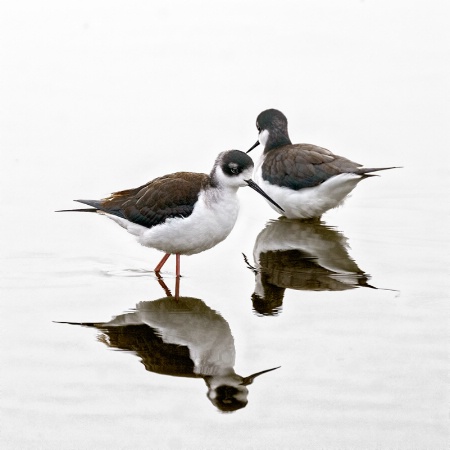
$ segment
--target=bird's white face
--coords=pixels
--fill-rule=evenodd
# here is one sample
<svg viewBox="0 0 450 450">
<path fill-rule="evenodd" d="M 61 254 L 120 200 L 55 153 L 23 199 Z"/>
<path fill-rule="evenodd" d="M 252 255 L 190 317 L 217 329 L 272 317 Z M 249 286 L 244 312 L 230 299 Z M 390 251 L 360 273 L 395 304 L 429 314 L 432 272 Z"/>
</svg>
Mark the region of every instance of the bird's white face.
<svg viewBox="0 0 450 450">
<path fill-rule="evenodd" d="M 251 178 L 253 174 L 253 165 L 247 169 L 244 170 L 240 173 L 231 176 L 224 174 L 220 169 L 220 176 L 223 180 L 223 185 L 226 185 L 236 187 L 243 187 L 248 185 L 245 181 Z"/>
<path fill-rule="evenodd" d="M 265 129 L 260 131 L 258 139 L 263 148 L 265 148 L 266 145 L 269 138 L 269 131 Z"/>
<path fill-rule="evenodd" d="M 251 179 L 253 171 L 253 165 L 243 170 L 239 174 L 239 169 L 236 164 L 236 168 L 230 167 L 231 171 L 236 170 L 236 173 L 231 175 L 225 174 L 221 168 L 218 168 L 217 173 L 217 177 L 220 181 L 220 185 L 224 186 L 237 187 L 235 188 L 247 186 L 246 180 Z"/>
<path fill-rule="evenodd" d="M 239 178 L 241 183 L 240 186 L 247 186 L 247 182 L 244 180 L 248 180 L 252 178 L 254 166 L 251 166 L 243 171 L 240 175 Z"/>
</svg>

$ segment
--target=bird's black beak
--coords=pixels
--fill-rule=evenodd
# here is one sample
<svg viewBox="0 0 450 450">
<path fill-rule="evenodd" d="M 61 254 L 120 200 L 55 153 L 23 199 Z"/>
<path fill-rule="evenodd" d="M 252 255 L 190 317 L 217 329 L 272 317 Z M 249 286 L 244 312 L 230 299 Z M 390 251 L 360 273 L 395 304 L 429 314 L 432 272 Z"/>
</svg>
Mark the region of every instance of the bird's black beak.
<svg viewBox="0 0 450 450">
<path fill-rule="evenodd" d="M 245 153 L 248 153 L 255 148 L 260 144 L 259 140 Z"/>
<path fill-rule="evenodd" d="M 248 185 L 250 187 L 261 195 L 278 208 L 282 211 L 284 212 L 283 208 L 282 208 L 272 199 L 251 179 L 247 179 L 249 180 L 244 180 Z"/>
</svg>

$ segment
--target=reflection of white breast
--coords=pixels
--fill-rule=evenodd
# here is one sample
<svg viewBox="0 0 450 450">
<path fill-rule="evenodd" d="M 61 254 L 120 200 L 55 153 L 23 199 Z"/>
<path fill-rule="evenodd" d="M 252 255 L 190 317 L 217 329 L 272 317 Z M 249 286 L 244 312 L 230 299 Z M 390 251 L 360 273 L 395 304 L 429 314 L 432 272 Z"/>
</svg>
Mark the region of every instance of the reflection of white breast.
<svg viewBox="0 0 450 450">
<path fill-rule="evenodd" d="M 270 221 L 259 234 L 254 245 L 253 256 L 257 270 L 254 294 L 260 299 L 267 300 L 276 306 L 281 305 L 283 292 L 279 289 L 326 290 L 339 290 L 352 289 L 358 286 L 371 286 L 367 284 L 369 277 L 358 266 L 348 253 L 347 240 L 343 234 L 333 228 L 326 225 L 318 220 L 304 221 L 289 219 L 284 217 L 274 221 Z"/>
<path fill-rule="evenodd" d="M 203 375 L 215 375 L 227 371 L 235 365 L 235 352 L 234 341 L 228 323 L 216 312 L 207 307 L 203 302 L 195 299 L 180 298 L 180 302 L 187 302 L 188 306 L 194 300 L 203 306 L 199 312 L 198 303 L 194 304 L 195 308 L 193 311 L 186 308 L 175 310 L 170 307 L 171 299 L 167 299 L 153 302 L 142 302 L 138 304 L 135 312 L 118 316 L 107 324 L 115 326 L 136 325 L 145 324 L 155 329 L 165 343 L 186 346 L 189 350 L 191 358 L 195 366 L 195 373 Z M 168 304 L 166 309 L 164 302 Z"/>
<path fill-rule="evenodd" d="M 255 242 L 253 254 L 255 263 L 259 265 L 259 255 L 264 252 L 272 251 L 299 250 L 310 255 L 314 258 L 317 264 L 331 271 L 342 273 L 350 273 L 359 272 L 359 268 L 347 253 L 348 246 L 347 239 L 343 234 L 336 230 L 317 221 L 311 222 L 307 222 L 296 220 L 283 218 L 278 220 L 268 222 L 266 226 L 259 234 Z"/>
</svg>

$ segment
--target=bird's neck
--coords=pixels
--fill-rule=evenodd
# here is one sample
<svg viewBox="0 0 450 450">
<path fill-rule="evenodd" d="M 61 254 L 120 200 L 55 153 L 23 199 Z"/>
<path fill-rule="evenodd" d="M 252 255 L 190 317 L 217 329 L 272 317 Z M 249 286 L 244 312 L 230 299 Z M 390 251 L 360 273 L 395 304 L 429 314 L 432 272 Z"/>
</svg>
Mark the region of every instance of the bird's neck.
<svg viewBox="0 0 450 450">
<path fill-rule="evenodd" d="M 264 153 L 266 153 L 271 150 L 287 145 L 291 145 L 292 143 L 287 133 L 283 132 L 281 132 L 278 130 L 272 130 L 269 134 L 266 142 L 264 148 Z"/>
<path fill-rule="evenodd" d="M 217 186 L 211 186 L 209 189 L 205 189 L 202 195 L 202 200 L 207 205 L 210 210 L 214 210 L 218 212 L 228 211 L 228 215 L 230 219 L 238 215 L 237 214 L 239 209 L 239 202 L 237 194 L 238 187 L 226 185 L 221 185 Z"/>
</svg>

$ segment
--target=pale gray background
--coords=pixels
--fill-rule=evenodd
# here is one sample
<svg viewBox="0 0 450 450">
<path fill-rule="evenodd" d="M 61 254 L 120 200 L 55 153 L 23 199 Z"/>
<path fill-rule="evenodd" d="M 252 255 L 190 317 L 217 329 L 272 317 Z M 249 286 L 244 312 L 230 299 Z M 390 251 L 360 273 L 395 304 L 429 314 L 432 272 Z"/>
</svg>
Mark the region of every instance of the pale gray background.
<svg viewBox="0 0 450 450">
<path fill-rule="evenodd" d="M 2 246 L 1 353 L 1 447 L 6 449 L 281 448 L 320 449 L 447 449 L 449 443 L 448 334 L 448 200 L 450 47 L 449 4 L 445 1 L 304 0 L 288 1 L 9 1 L 0 5 L 0 115 Z M 182 294 L 199 298 L 226 318 L 236 341 L 236 371 L 243 375 L 279 365 L 283 368 L 259 378 L 250 388 L 249 406 L 233 414 L 220 415 L 208 401 L 203 381 L 168 377 L 147 372 L 135 356 L 111 351 L 96 340 L 96 331 L 54 324 L 54 320 L 107 320 L 140 302 L 164 296 L 152 275 L 128 278 L 129 270 L 153 269 L 161 254 L 139 246 L 122 230 L 102 217 L 58 215 L 53 210 L 72 207 L 74 198 L 100 198 L 112 191 L 137 186 L 159 175 L 179 170 L 209 171 L 218 152 L 232 148 L 246 149 L 256 140 L 255 115 L 269 107 L 279 108 L 288 116 L 292 140 L 318 144 L 369 166 L 401 165 L 405 168 L 362 183 L 344 207 L 323 217 L 348 237 L 352 256 L 376 286 L 399 291 L 359 289 L 343 292 L 286 291 L 282 313 L 272 318 L 257 317 L 251 309 L 254 278 L 242 262 L 241 251 L 251 257 L 254 240 L 268 219 L 277 216 L 248 189 L 241 190 L 242 213 L 229 239 L 210 251 L 182 260 Z M 166 277 L 173 284 L 174 262 L 169 260 Z"/>
</svg>

